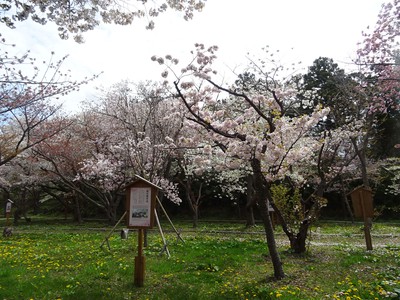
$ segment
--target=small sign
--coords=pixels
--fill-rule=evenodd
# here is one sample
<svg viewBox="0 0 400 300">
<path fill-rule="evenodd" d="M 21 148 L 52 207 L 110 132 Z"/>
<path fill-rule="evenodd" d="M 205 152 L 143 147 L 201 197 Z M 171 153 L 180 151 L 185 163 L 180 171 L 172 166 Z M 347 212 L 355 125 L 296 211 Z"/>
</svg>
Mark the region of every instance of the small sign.
<svg viewBox="0 0 400 300">
<path fill-rule="evenodd" d="M 157 193 L 161 188 L 148 181 L 141 177 L 136 176 L 137 180 L 131 184 L 126 187 L 126 197 L 127 219 L 127 227 L 133 229 L 131 228 L 143 229 L 148 228 L 152 228 L 154 223 L 154 213 Z"/>
<path fill-rule="evenodd" d="M 11 208 L 12 206 L 11 202 L 7 202 L 6 205 L 6 213 L 10 213 L 11 212 Z"/>
</svg>

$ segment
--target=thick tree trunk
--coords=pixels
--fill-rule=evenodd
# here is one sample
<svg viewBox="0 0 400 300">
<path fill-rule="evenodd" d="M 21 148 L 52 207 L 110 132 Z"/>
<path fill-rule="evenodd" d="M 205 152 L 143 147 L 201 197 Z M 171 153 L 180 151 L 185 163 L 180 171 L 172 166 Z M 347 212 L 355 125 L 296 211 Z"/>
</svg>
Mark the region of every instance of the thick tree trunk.
<svg viewBox="0 0 400 300">
<path fill-rule="evenodd" d="M 287 236 L 290 242 L 290 248 L 294 253 L 299 254 L 306 252 L 306 242 L 308 235 L 308 230 L 310 225 L 311 225 L 310 221 L 306 218 L 307 219 L 303 220 L 299 227 L 297 233 L 294 233 L 289 227 L 285 220 L 280 213 L 278 209 L 274 207 L 275 209 L 275 213 L 278 215 L 279 221 L 281 225 L 283 230 Z"/>
<path fill-rule="evenodd" d="M 310 223 L 306 221 L 304 221 L 300 226 L 298 233 L 296 235 L 292 235 L 290 241 L 290 247 L 293 252 L 297 254 L 301 254 L 306 252 L 306 242 L 308 234 L 308 231 Z"/>
<path fill-rule="evenodd" d="M 267 241 L 267 245 L 273 266 L 274 272 L 274 277 L 279 280 L 285 277 L 281 260 L 278 252 L 275 239 L 273 226 L 271 220 L 268 208 L 268 184 L 265 179 L 261 171 L 261 162 L 257 159 L 252 159 L 252 166 L 254 174 L 254 185 L 257 202 L 263 222 Z"/>
</svg>

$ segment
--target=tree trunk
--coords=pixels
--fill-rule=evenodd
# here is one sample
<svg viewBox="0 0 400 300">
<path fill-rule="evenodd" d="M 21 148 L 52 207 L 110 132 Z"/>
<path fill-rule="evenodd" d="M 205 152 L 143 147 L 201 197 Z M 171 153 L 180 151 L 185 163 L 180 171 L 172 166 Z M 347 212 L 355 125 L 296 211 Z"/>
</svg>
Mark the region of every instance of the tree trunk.
<svg viewBox="0 0 400 300">
<path fill-rule="evenodd" d="M 254 192 L 253 181 L 253 176 L 248 174 L 247 179 L 247 190 L 246 209 L 246 227 L 250 227 L 255 225 L 254 210 L 253 208 L 255 204 Z"/>
<path fill-rule="evenodd" d="M 265 179 L 261 171 L 261 162 L 257 159 L 254 158 L 252 161 L 252 167 L 254 174 L 254 185 L 257 202 L 263 222 L 267 241 L 267 244 L 274 270 L 274 277 L 279 280 L 284 278 L 285 276 L 283 269 L 282 264 L 277 248 L 274 233 L 273 227 L 268 209 L 268 195 L 269 193 L 268 188 L 268 184 Z"/>
<path fill-rule="evenodd" d="M 199 206 L 195 205 L 193 207 L 193 228 L 197 228 L 198 226 L 198 207 Z"/>
<path fill-rule="evenodd" d="M 26 188 L 22 188 L 22 190 L 21 190 L 19 199 L 16 201 L 15 205 L 16 209 L 14 212 L 14 224 L 17 225 L 19 220 L 23 217 L 27 223 L 30 223 L 31 222 L 31 218 L 27 217 L 27 192 Z"/>
<path fill-rule="evenodd" d="M 40 210 L 40 198 L 41 194 L 39 190 L 38 190 L 34 187 L 32 187 L 33 206 L 33 214 L 35 215 L 39 214 Z"/>
<path fill-rule="evenodd" d="M 346 192 L 343 180 L 344 179 L 340 178 L 341 190 L 341 195 L 342 199 L 345 209 L 345 210 L 349 215 L 351 219 L 352 223 L 354 223 L 354 216 L 349 203 Z"/>
<path fill-rule="evenodd" d="M 246 205 L 246 228 L 250 227 L 255 226 L 255 222 L 254 213 L 253 205 Z"/>
<path fill-rule="evenodd" d="M 292 235 L 292 237 L 290 240 L 290 246 L 292 251 L 297 254 L 301 254 L 306 252 L 306 241 L 307 239 L 310 222 L 304 221 L 303 222 L 300 226 L 298 233 L 296 235 Z"/>
<path fill-rule="evenodd" d="M 262 218 L 266 236 L 268 249 L 270 255 L 274 270 L 274 277 L 279 280 L 284 278 L 285 276 L 283 269 L 282 264 L 277 248 L 275 239 L 273 226 L 270 217 L 268 210 L 268 200 L 264 198 L 265 199 L 258 199 L 258 204 L 260 209 L 260 213 Z"/>
<path fill-rule="evenodd" d="M 360 162 L 360 166 L 362 178 L 363 185 L 366 187 L 369 187 L 369 182 L 367 170 L 367 160 L 365 151 L 367 142 L 366 143 L 367 139 L 365 136 L 361 150 L 357 143 L 356 139 L 351 139 L 352 142 L 357 156 L 358 156 Z"/>
<path fill-rule="evenodd" d="M 75 192 L 73 194 L 73 198 L 75 203 L 74 208 L 74 221 L 79 222 L 77 223 L 82 223 L 82 217 L 80 207 L 79 199 Z"/>
<path fill-rule="evenodd" d="M 192 214 L 193 226 L 193 228 L 197 228 L 198 224 L 199 213 L 199 209 L 201 194 L 202 185 L 201 184 L 199 190 L 199 194 L 197 197 L 195 194 L 192 187 L 192 181 L 188 178 L 186 182 L 182 181 L 181 182 L 186 192 L 186 198 L 190 209 Z"/>
</svg>

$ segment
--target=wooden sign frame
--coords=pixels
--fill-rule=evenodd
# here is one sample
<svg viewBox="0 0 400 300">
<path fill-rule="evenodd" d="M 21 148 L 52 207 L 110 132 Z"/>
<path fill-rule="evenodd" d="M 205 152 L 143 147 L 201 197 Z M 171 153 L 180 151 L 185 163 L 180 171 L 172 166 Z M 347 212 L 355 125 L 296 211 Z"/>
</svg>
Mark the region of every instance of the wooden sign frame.
<svg viewBox="0 0 400 300">
<path fill-rule="evenodd" d="M 131 184 L 127 186 L 126 191 L 126 205 L 127 215 L 126 217 L 127 227 L 131 229 L 140 229 L 153 228 L 155 219 L 154 212 L 156 203 L 156 199 L 159 187 L 144 179 L 136 175 L 137 180 Z"/>
</svg>

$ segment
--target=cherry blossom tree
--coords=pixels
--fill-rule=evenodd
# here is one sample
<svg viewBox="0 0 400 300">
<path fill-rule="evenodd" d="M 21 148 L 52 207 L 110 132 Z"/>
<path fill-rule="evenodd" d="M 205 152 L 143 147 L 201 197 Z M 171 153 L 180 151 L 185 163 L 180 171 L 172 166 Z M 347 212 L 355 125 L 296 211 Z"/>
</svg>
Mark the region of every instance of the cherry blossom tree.
<svg viewBox="0 0 400 300">
<path fill-rule="evenodd" d="M 41 168 L 48 179 L 48 183 L 45 186 L 46 193 L 62 203 L 66 209 L 73 209 L 74 215 L 74 219 L 80 223 L 82 220 L 82 213 L 83 207 L 88 206 L 84 204 L 88 202 L 101 209 L 107 211 L 108 207 L 106 198 L 103 203 L 101 198 L 96 198 L 97 194 L 90 190 L 90 185 L 84 182 L 76 181 L 82 162 L 90 157 L 92 149 L 88 136 L 94 132 L 90 129 L 96 126 L 89 121 L 95 121 L 84 115 L 74 117 L 70 117 L 71 125 L 58 134 L 37 145 L 32 149 L 36 158 L 40 161 Z"/>
<path fill-rule="evenodd" d="M 54 139 L 68 129 L 71 124 L 71 120 L 64 118 L 53 118 L 47 121 L 45 127 L 36 128 L 39 136 L 46 135 L 46 132 L 51 132 L 53 133 L 45 139 L 19 154 L 11 160 L 1 166 L 0 170 L 1 186 L 10 199 L 14 201 L 16 209 L 14 214 L 16 223 L 23 215 L 27 220 L 26 215 L 27 211 L 32 209 L 36 211 L 39 209 L 42 199 L 47 193 L 48 188 L 55 185 L 55 177 L 50 175 L 46 170 L 48 167 L 48 163 L 37 156 L 35 150 L 38 146 L 43 146 L 46 142 Z M 45 132 L 41 133 L 38 130 L 44 130 Z"/>
<path fill-rule="evenodd" d="M 152 83 L 135 84 L 128 82 L 122 82 L 115 85 L 97 101 L 88 101 L 83 113 L 73 117 L 73 123 L 67 130 L 35 147 L 35 153 L 43 160 L 48 162 L 48 166 L 44 169 L 59 179 L 55 181 L 57 188 L 68 190 L 74 194 L 75 208 L 79 210 L 80 206 L 89 203 L 102 210 L 112 223 L 116 220 L 117 213 L 125 193 L 125 186 L 133 180 L 135 175 L 139 175 L 155 183 L 163 188 L 163 194 L 176 203 L 180 202 L 176 184 L 169 180 L 169 172 L 180 131 L 182 127 L 182 111 L 173 104 L 178 102 L 171 98 L 162 86 Z"/>
<path fill-rule="evenodd" d="M 393 109 L 398 110 L 399 106 L 400 69 L 398 57 L 398 51 L 400 23 L 399 13 L 400 9 L 400 1 L 394 0 L 383 5 L 376 24 L 372 31 L 363 33 L 364 39 L 358 51 L 359 58 L 355 61 L 360 67 L 360 71 L 363 75 L 361 82 L 362 92 L 368 100 L 368 104 L 364 106 L 365 118 L 368 122 L 366 128 L 372 128 L 377 125 L 375 124 L 377 115 L 387 114 L 388 109 Z M 354 148 L 360 159 L 363 175 L 363 184 L 368 186 L 369 184 L 366 172 L 367 168 L 367 159 L 366 154 L 369 141 L 368 134 L 364 134 L 363 138 L 353 139 Z"/>
<path fill-rule="evenodd" d="M 198 226 L 198 222 L 200 206 L 205 195 L 205 189 L 207 189 L 207 180 L 201 176 L 207 173 L 206 167 L 202 168 L 198 167 L 199 158 L 202 152 L 201 148 L 194 144 L 192 138 L 184 138 L 184 136 L 180 136 L 180 142 L 174 152 L 174 160 L 172 166 L 175 180 L 177 180 L 184 191 L 184 196 L 183 198 L 187 203 L 192 215 L 193 225 L 194 229 Z M 185 136 L 189 135 L 194 132 L 191 130 L 186 130 Z"/>
<path fill-rule="evenodd" d="M 374 27 L 363 33 L 364 38 L 358 51 L 359 57 L 357 61 L 362 71 L 366 74 L 366 78 L 374 82 L 375 86 L 375 92 L 371 100 L 370 111 L 388 115 L 390 120 L 391 115 L 396 115 L 400 110 L 400 93 L 400 62 L 399 58 L 400 14 L 400 0 L 394 0 L 383 4 L 376 23 Z M 398 188 L 398 156 L 381 161 L 381 169 L 386 170 L 386 174 L 389 174 L 392 179 L 391 184 L 386 188 L 386 192 L 396 195 Z M 400 144 L 396 144 L 393 150 L 400 148 Z M 394 121 L 388 124 L 394 125 Z M 393 151 L 394 155 L 396 155 L 396 151 Z"/>
<path fill-rule="evenodd" d="M 62 103 L 60 98 L 73 91 L 79 90 L 80 86 L 96 78 L 96 76 L 79 80 L 73 79 L 71 74 L 62 69 L 66 57 L 56 60 L 54 53 L 49 54 L 50 60 L 39 62 L 27 52 L 21 55 L 15 54 L 14 45 L 7 44 L 6 40 L 2 37 L 0 55 L 0 114 L 1 122 L 0 129 L 1 133 L 0 140 L 0 166 L 8 169 L 10 163 L 19 156 L 26 157 L 32 157 L 25 152 L 39 145 L 48 139 L 53 138 L 72 123 L 61 114 Z M 19 183 L 10 182 L 12 190 Z M 35 185 L 28 183 L 27 187 Z"/>
<path fill-rule="evenodd" d="M 308 160 L 294 166 L 290 169 L 290 175 L 281 181 L 279 185 L 274 185 L 272 190 L 274 205 L 279 208 L 275 211 L 280 217 L 282 229 L 288 237 L 291 244 L 291 249 L 297 253 L 302 253 L 306 251 L 306 243 L 309 227 L 319 216 L 321 210 L 327 203 L 327 199 L 324 198 L 324 193 L 328 190 L 332 190 L 334 186 L 338 184 L 343 177 L 348 178 L 352 175 L 356 174 L 359 168 L 351 141 L 351 137 L 356 136 L 358 132 L 353 130 L 353 126 L 343 126 L 323 132 L 314 137 L 322 141 L 317 149 L 310 155 Z"/>
<path fill-rule="evenodd" d="M 166 77 L 170 73 L 175 74 L 174 85 L 176 92 L 189 113 L 188 119 L 193 127 L 201 130 L 202 134 L 200 138 L 203 144 L 207 141 L 209 145 L 203 147 L 210 147 L 217 146 L 223 149 L 223 153 L 231 165 L 240 166 L 241 162 L 250 165 L 254 181 L 254 187 L 259 211 L 263 219 L 267 240 L 268 247 L 274 268 L 274 276 L 279 279 L 284 277 L 282 266 L 275 242 L 273 230 L 268 209 L 268 203 L 272 203 L 271 190 L 271 183 L 286 176 L 292 166 L 307 160 L 319 142 L 310 139 L 307 147 L 300 142 L 319 121 L 327 114 L 329 110 L 318 109 L 310 115 L 304 115 L 297 117 L 287 117 L 285 108 L 295 99 L 295 91 L 285 80 L 278 80 L 275 76 L 279 69 L 265 69 L 262 62 L 258 64 L 252 64 L 253 69 L 260 77 L 259 83 L 260 89 L 250 89 L 226 87 L 219 83 L 212 77 L 217 73 L 212 68 L 212 64 L 216 57 L 217 46 L 207 48 L 201 44 L 197 44 L 192 61 L 178 73 L 173 69 L 174 60 L 171 56 L 161 57 L 152 56 L 152 60 L 167 67 L 162 75 Z M 231 113 L 232 110 L 224 111 L 222 104 L 225 100 L 230 106 L 233 102 L 241 114 Z"/>
<path fill-rule="evenodd" d="M 383 4 L 375 26 L 372 30 L 363 33 L 364 40 L 359 46 L 357 63 L 365 75 L 365 81 L 374 81 L 375 86 L 378 90 L 374 93 L 370 108 L 372 112 L 378 111 L 382 112 L 386 112 L 389 107 L 399 108 L 399 84 L 400 78 L 399 51 L 398 47 L 399 43 L 400 29 L 400 1 L 394 0 L 393 1 Z"/>
<path fill-rule="evenodd" d="M 37 169 L 37 165 L 28 154 L 29 150 L 25 152 L 0 168 L 1 186 L 6 195 L 6 199 L 11 199 L 13 202 L 14 210 L 14 224 L 16 224 L 23 216 L 28 223 L 30 219 L 27 215 L 28 210 L 34 208 L 38 207 L 40 196 L 40 189 L 39 185 L 41 170 Z"/>
<path fill-rule="evenodd" d="M 127 25 L 132 23 L 136 19 L 144 18 L 148 21 L 146 29 L 154 29 L 154 19 L 161 14 L 169 10 L 177 11 L 182 13 L 185 20 L 191 20 L 196 11 L 201 11 L 205 4 L 205 0 L 168 0 L 150 1 L 144 0 L 122 1 L 113 1 L 107 0 L 95 1 L 91 0 L 79 1 L 30 1 L 16 1 L 3 1 L 0 5 L 0 11 L 2 14 L 0 21 L 11 28 L 15 28 L 17 22 L 21 22 L 30 19 L 40 24 L 46 24 L 48 21 L 56 24 L 58 27 L 59 34 L 62 39 L 68 39 L 71 33 L 76 42 L 83 42 L 82 34 L 99 26 L 100 22 L 107 23 L 112 23 L 120 25 Z"/>
<path fill-rule="evenodd" d="M 92 128 L 95 132 L 90 140 L 92 152 L 90 156 L 82 162 L 77 179 L 90 182 L 104 193 L 110 193 L 121 194 L 125 186 L 133 180 L 136 174 L 160 186 L 163 190 L 163 194 L 172 201 L 179 204 L 180 200 L 176 184 L 169 180 L 169 173 L 171 162 L 171 152 L 175 147 L 174 143 L 177 139 L 182 126 L 181 110 L 174 106 L 175 100 L 171 99 L 163 87 L 151 82 L 138 84 L 127 82 L 122 82 L 115 85 L 99 99 L 97 103 L 89 104 L 87 110 L 96 121 L 97 127 Z"/>
<path fill-rule="evenodd" d="M 1 43 L 2 47 L 0 51 L 0 100 L 1 135 L 0 140 L 0 165 L 7 163 L 21 153 L 57 133 L 66 125 L 62 122 L 54 122 L 52 126 L 46 125 L 54 119 L 61 119 L 58 113 L 62 106 L 56 102 L 60 97 L 78 89 L 81 85 L 97 77 L 87 78 L 81 81 L 73 80 L 70 75 L 62 70 L 62 64 L 66 57 L 54 62 L 54 52 L 49 62 L 38 63 L 28 52 L 21 56 L 12 56 L 12 45 L 8 45 L 3 38 Z M 57 123 L 59 127 L 53 125 Z"/>
<path fill-rule="evenodd" d="M 364 40 L 360 45 L 358 52 L 359 57 L 356 62 L 363 67 L 365 72 L 377 77 L 380 81 L 382 90 L 388 92 L 383 95 L 377 95 L 374 105 L 375 109 L 385 110 L 388 104 L 382 96 L 395 95 L 393 89 L 396 89 L 397 82 L 399 81 L 399 51 L 398 47 L 399 43 L 400 21 L 400 1 L 394 0 L 382 5 L 375 27 L 370 32 L 369 30 L 363 33 Z M 395 106 L 399 103 L 393 103 Z"/>
<path fill-rule="evenodd" d="M 184 127 L 174 151 L 174 157 L 173 166 L 176 170 L 171 171 L 177 174 L 173 177 L 179 182 L 185 193 L 185 198 L 192 214 L 194 228 L 198 226 L 199 212 L 202 201 L 205 197 L 220 198 L 228 198 L 237 205 L 237 199 L 238 195 L 247 193 L 242 181 L 246 178 L 248 171 L 242 168 L 229 169 L 226 158 L 222 150 L 218 147 L 211 148 L 210 144 L 198 144 L 199 142 L 195 137 L 199 135 L 190 127 Z"/>
</svg>

